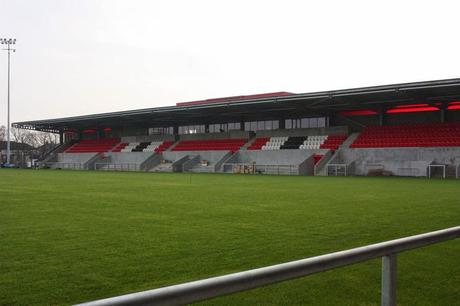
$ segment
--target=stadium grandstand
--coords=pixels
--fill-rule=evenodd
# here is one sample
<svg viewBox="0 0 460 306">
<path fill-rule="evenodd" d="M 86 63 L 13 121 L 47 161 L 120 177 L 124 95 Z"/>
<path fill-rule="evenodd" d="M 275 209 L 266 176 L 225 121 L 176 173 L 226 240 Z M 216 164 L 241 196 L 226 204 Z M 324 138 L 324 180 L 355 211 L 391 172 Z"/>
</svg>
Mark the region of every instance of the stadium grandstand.
<svg viewBox="0 0 460 306">
<path fill-rule="evenodd" d="M 127 170 L 161 172 L 211 172 L 310 175 L 383 175 L 408 176 L 458 176 L 460 164 L 460 79 L 443 80 L 298 94 L 283 92 L 221 98 L 178 103 L 174 106 L 153 108 L 62 118 L 13 123 L 13 127 L 60 134 L 60 144 L 41 163 L 46 167 L 97 170 Z"/>
</svg>

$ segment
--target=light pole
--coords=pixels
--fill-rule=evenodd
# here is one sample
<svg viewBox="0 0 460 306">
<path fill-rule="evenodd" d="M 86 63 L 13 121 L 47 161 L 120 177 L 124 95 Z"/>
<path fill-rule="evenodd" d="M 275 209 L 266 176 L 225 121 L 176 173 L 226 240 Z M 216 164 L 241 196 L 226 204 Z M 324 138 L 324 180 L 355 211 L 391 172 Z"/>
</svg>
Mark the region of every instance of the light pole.
<svg viewBox="0 0 460 306">
<path fill-rule="evenodd" d="M 10 57 L 11 51 L 14 52 L 17 50 L 11 48 L 11 45 L 13 45 L 16 43 L 16 39 L 8 38 L 10 39 L 3 38 L 1 39 L 0 40 L 2 45 L 6 45 L 8 47 L 5 49 L 1 49 L 8 51 L 8 76 L 7 81 L 8 79 L 7 92 L 7 160 L 6 165 L 9 166 L 10 164 Z"/>
</svg>

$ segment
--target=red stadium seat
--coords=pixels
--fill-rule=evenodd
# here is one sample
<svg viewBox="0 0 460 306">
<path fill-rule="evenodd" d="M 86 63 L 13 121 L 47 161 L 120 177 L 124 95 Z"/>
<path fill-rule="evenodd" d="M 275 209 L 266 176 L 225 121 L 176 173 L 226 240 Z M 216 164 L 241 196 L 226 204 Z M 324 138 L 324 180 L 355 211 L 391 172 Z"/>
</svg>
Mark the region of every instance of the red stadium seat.
<svg viewBox="0 0 460 306">
<path fill-rule="evenodd" d="M 261 150 L 261 149 L 270 139 L 270 137 L 259 137 L 261 138 L 256 138 L 252 144 L 248 147 L 248 150 Z"/>
<path fill-rule="evenodd" d="M 400 125 L 388 126 L 375 126 L 366 128 L 358 137 L 350 147 L 353 148 L 371 148 L 394 147 L 439 147 L 460 146 L 460 123 L 434 123 L 430 124 L 425 124 Z"/>
<path fill-rule="evenodd" d="M 70 147 L 64 153 L 86 153 L 107 152 L 113 148 L 121 140 L 114 138 L 102 138 L 104 139 L 90 140 L 81 140 Z"/>
<path fill-rule="evenodd" d="M 203 151 L 222 150 L 226 150 L 234 152 L 237 151 L 246 143 L 247 139 L 237 138 L 239 139 L 222 139 L 200 140 L 183 140 L 178 143 L 171 151 Z"/>
</svg>

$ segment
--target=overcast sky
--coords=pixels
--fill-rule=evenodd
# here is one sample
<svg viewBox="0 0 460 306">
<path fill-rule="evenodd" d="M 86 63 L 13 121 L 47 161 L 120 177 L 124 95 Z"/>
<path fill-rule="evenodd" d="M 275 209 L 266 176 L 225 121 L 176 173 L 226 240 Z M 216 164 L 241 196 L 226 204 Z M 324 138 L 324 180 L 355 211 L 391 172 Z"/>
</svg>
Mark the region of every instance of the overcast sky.
<svg viewBox="0 0 460 306">
<path fill-rule="evenodd" d="M 195 1 L 35 0 L 0 0 L 0 37 L 17 37 L 17 52 L 12 55 L 12 122 L 169 105 L 184 101 L 217 97 L 279 91 L 288 91 L 296 93 L 460 77 L 459 1 L 248 1 Z M 6 124 L 6 51 L 0 52 L 0 124 Z"/>
</svg>

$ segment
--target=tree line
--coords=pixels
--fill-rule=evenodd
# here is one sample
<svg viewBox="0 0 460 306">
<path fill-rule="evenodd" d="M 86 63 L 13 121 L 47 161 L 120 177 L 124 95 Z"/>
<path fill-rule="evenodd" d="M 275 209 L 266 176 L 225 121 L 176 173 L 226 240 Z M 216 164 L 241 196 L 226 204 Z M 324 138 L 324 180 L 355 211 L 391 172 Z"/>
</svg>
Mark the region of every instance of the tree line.
<svg viewBox="0 0 460 306">
<path fill-rule="evenodd" d="M 45 145 L 55 144 L 58 143 L 58 135 L 50 133 L 35 131 L 28 130 L 15 128 L 13 127 L 10 131 L 10 140 L 18 143 L 30 145 L 34 148 L 39 148 Z M 6 128 L 3 124 L 0 128 L 0 141 L 7 141 L 7 133 Z"/>
</svg>

